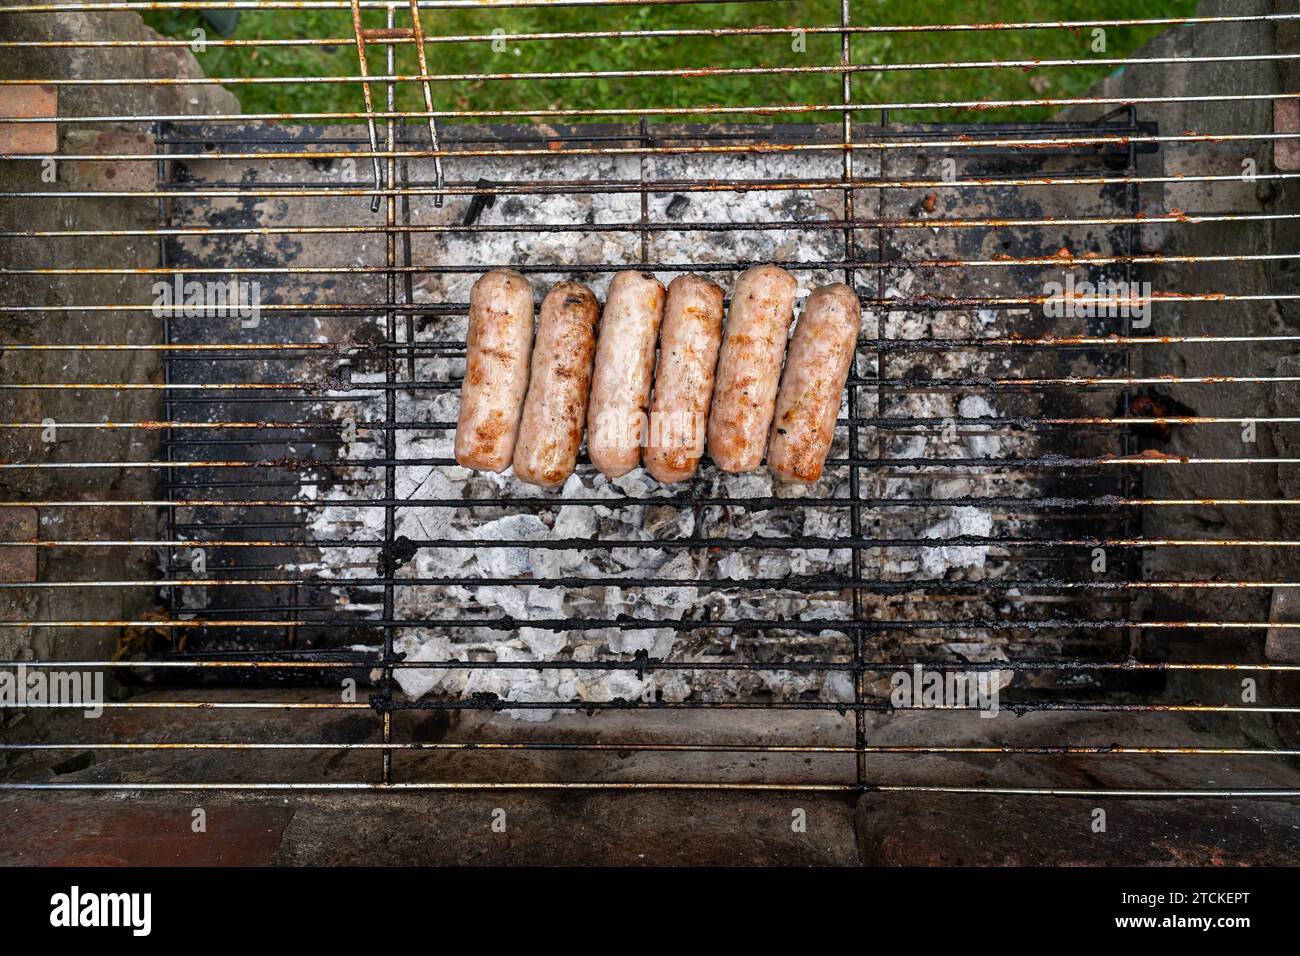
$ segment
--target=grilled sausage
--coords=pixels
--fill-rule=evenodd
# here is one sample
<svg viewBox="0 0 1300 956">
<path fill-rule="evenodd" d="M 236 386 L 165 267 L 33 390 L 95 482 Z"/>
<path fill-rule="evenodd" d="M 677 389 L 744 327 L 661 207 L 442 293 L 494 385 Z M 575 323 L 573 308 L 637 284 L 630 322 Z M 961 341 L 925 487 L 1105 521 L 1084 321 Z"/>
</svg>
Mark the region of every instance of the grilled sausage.
<svg viewBox="0 0 1300 956">
<path fill-rule="evenodd" d="M 844 387 L 853 361 L 861 320 L 861 308 L 857 295 L 848 285 L 837 283 L 816 289 L 809 297 L 793 333 L 777 400 L 768 455 L 768 467 L 776 477 L 787 481 L 809 483 L 819 480 L 831 445 Z"/>
<path fill-rule="evenodd" d="M 514 454 L 515 475 L 521 480 L 547 488 L 560 487 L 574 470 L 584 430 L 599 316 L 599 303 L 590 289 L 577 283 L 561 282 L 552 288 L 542 303 L 531 367 L 531 375 Z"/>
<path fill-rule="evenodd" d="M 642 461 L 649 473 L 660 482 L 671 483 L 687 480 L 694 475 L 704 449 L 706 424 L 713 391 L 717 357 L 722 335 L 724 292 L 718 285 L 698 275 L 684 275 L 674 279 L 668 288 L 661 334 L 658 364 L 655 374 L 648 435 Z"/>
<path fill-rule="evenodd" d="M 615 276 L 611 284 L 601 320 L 588 413 L 587 452 L 593 465 L 608 478 L 617 478 L 630 472 L 639 465 L 655 362 L 655 350 L 664 308 L 665 287 L 653 276 L 635 271 L 624 271 Z"/>
<path fill-rule="evenodd" d="M 463 466 L 480 471 L 503 472 L 511 463 L 529 377 L 529 360 L 533 339 L 533 292 L 528 280 L 511 270 L 493 270 L 480 277 L 471 290 L 467 339 L 466 368 L 460 395 L 460 408 L 455 441 L 455 459 Z"/>
<path fill-rule="evenodd" d="M 724 471 L 738 473 L 754 470 L 761 464 L 773 415 L 795 299 L 796 281 L 788 272 L 770 264 L 745 271 L 738 279 L 734 289 L 721 350 L 708 429 L 708 451 L 717 466 Z"/>
</svg>

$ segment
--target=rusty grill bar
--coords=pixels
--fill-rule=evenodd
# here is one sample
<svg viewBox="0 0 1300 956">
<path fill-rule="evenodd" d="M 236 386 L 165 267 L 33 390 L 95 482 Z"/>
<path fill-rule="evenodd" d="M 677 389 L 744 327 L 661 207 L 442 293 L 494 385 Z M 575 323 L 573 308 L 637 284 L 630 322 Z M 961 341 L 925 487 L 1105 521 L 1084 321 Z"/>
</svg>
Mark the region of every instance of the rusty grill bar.
<svg viewBox="0 0 1300 956">
<path fill-rule="evenodd" d="M 34 507 L 64 528 L 77 512 L 162 514 L 161 532 L 123 537 L 50 534 L 0 541 L 0 550 L 35 549 L 46 571 L 65 554 L 159 552 L 159 579 L 59 577 L 0 583 L 0 593 L 160 589 L 157 617 L 24 617 L 0 621 L 0 631 L 54 636 L 51 653 L 0 662 L 4 668 L 109 670 L 152 698 L 105 701 L 105 711 L 352 712 L 377 718 L 379 740 L 254 739 L 236 722 L 223 740 L 96 737 L 0 741 L 1 751 L 231 751 L 230 780 L 187 779 L 183 765 L 151 765 L 152 778 L 46 781 L 7 774 L 0 789 L 689 789 L 1296 798 L 1291 786 L 972 786 L 884 777 L 870 757 L 934 754 L 1173 758 L 1295 758 L 1288 746 L 1059 741 L 873 743 L 869 715 L 897 715 L 878 682 L 908 669 L 1012 675 L 1003 709 L 1018 715 L 1208 715 L 1217 720 L 1298 714 L 1295 663 L 1268 661 L 1221 638 L 1300 628 L 1300 621 L 1198 615 L 1201 594 L 1295 590 L 1300 581 L 1242 579 L 1231 562 L 1242 550 L 1293 553 L 1300 540 L 1270 533 L 1272 516 L 1252 538 L 1152 533 L 1144 515 L 1228 508 L 1278 515 L 1300 499 L 1214 493 L 1185 497 L 1147 490 L 1152 471 L 1294 468 L 1289 454 L 1185 455 L 1143 449 L 1174 429 L 1295 427 L 1300 417 L 1193 410 L 1235 389 L 1300 381 L 1254 367 L 1146 374 L 1147 352 L 1295 343 L 1300 334 L 1218 334 L 1197 324 L 1198 307 L 1300 298 L 1217 282 L 1225 270 L 1298 260 L 1300 252 L 1153 252 L 1143 235 L 1227 224 L 1243 230 L 1300 219 L 1296 213 L 1149 208 L 1150 191 L 1241 180 L 1210 165 L 1163 175 L 1144 161 L 1172 148 L 1284 148 L 1300 131 L 1163 130 L 1143 113 L 1163 104 L 1292 102 L 1300 93 L 1279 89 L 1204 95 L 1098 95 L 876 102 L 862 96 L 862 84 L 894 72 L 1040 70 L 1084 65 L 1143 70 L 1292 62 L 1299 54 L 976 59 L 960 55 L 963 34 L 1161 26 L 1206 31 L 1300 20 L 1294 13 L 1002 23 L 856 24 L 850 0 L 828 22 L 778 26 L 438 34 L 437 10 L 588 6 L 615 20 L 633 0 L 208 0 L 1 5 L 0 19 L 155 10 L 336 10 L 352 14 L 351 36 L 209 39 L 212 47 L 356 47 L 357 73 L 344 76 L 0 76 L 0 89 L 350 85 L 362 109 L 263 113 L 149 111 L 58 116 L 62 128 L 121 123 L 152 130 L 152 148 L 0 155 L 0 161 L 153 167 L 157 181 L 144 187 L 0 190 L 0 205 L 121 199 L 157 201 L 155 225 L 0 229 L 0 320 L 85 314 L 114 332 L 158 315 L 161 341 L 3 341 L 5 353 L 68 356 L 66 380 L 0 380 L 7 408 L 29 393 L 84 392 L 85 414 L 58 430 L 162 435 L 161 453 L 111 459 L 5 460 L 2 477 L 68 470 L 156 473 L 157 495 L 3 496 L 0 515 Z M 709 463 L 692 484 L 640 494 L 600 482 L 572 494 L 538 495 L 516 485 L 452 484 L 447 401 L 458 389 L 468 282 L 491 267 L 599 283 L 621 269 L 709 273 L 728 288 L 737 272 L 769 260 L 795 272 L 804 290 L 833 278 L 851 283 L 868 311 L 826 479 L 809 495 L 719 479 Z M 846 743 L 672 740 L 592 740 L 560 730 L 550 739 L 415 740 L 405 716 L 461 712 L 664 712 L 725 711 L 837 715 Z M 547 44 L 778 37 L 838 37 L 837 60 L 803 66 L 439 73 L 439 47 L 495 41 Z M 435 108 L 435 89 L 463 84 L 656 78 L 685 85 L 700 77 L 824 75 L 841 90 L 822 102 L 479 110 Z M 817 780 L 715 776 L 706 762 L 699 779 L 522 779 L 485 768 L 467 780 L 407 767 L 400 758 L 418 751 L 476 754 L 533 752 L 847 756 Z M 685 697 L 509 699 L 492 693 L 408 696 L 396 686 L 404 671 L 754 676 L 744 694 L 687 686 Z M 78 302 L 83 277 L 255 277 L 269 287 L 261 325 L 247 332 L 142 301 Z M 1125 301 L 1186 325 L 1147 335 L 1128 316 L 1050 321 L 1044 279 L 1081 271 L 1136 287 L 1151 269 L 1192 266 L 1205 285 L 1147 291 Z M 514 613 L 475 595 L 496 588 L 584 593 L 593 588 L 722 596 L 700 616 Z M 562 638 L 555 654 L 488 658 L 483 644 L 521 632 L 672 631 L 671 655 L 625 650 L 579 660 Z M 254 780 L 241 756 L 315 750 L 380 755 L 362 779 Z M 577 573 L 420 573 L 421 553 L 582 554 Z M 856 37 L 951 34 L 956 55 L 945 61 L 856 63 Z M 69 242 L 156 238 L 157 260 L 136 266 L 60 264 Z M 165 38 L 29 40 L 6 36 L 0 49 L 176 49 L 189 43 Z M 108 353 L 162 353 L 162 380 L 101 381 L 94 362 Z M 481 631 L 447 658 L 411 660 L 396 647 L 407 632 Z M 95 417 L 97 391 L 159 393 L 162 414 L 127 420 Z M 139 638 L 118 655 L 65 655 L 58 638 L 107 627 Z M 473 524 L 543 514 L 549 537 L 474 537 Z M 1225 677 L 1214 701 L 1169 698 L 1167 676 Z M 624 564 L 615 551 L 688 555 L 694 576 Z M 1237 675 L 1276 677 L 1279 699 L 1246 704 L 1234 700 Z M 1164 631 L 1212 650 L 1211 659 L 1164 659 L 1152 651 Z M 1061 109 L 1054 121 L 979 123 L 983 110 Z M 1145 557 L 1176 551 L 1187 577 L 1147 577 Z M 577 258 L 532 257 L 536 237 L 567 237 Z M 425 589 L 456 610 L 413 615 L 407 596 Z M 401 533 L 416 508 L 441 516 L 440 533 Z M 0 436 L 37 433 L 50 423 L 6 413 Z M 785 695 L 763 681 L 776 673 L 824 681 Z M 370 686 L 369 700 L 324 696 L 345 677 Z M 341 437 L 352 412 L 372 414 L 353 425 L 369 451 L 352 455 Z M 8 250 L 39 242 L 41 265 L 13 265 Z M 553 530 L 561 510 L 593 528 L 585 537 Z M 424 110 L 397 109 L 402 84 L 419 89 Z M 1255 181 L 1282 186 L 1300 173 L 1260 168 Z M 418 73 L 397 72 L 395 50 L 414 47 Z M 788 619 L 785 593 L 824 614 Z M 820 553 L 830 570 L 796 573 L 793 562 Z M 770 214 L 750 219 L 744 198 L 770 196 Z M 311 573 L 352 550 L 358 566 Z M 848 696 L 828 694 L 828 675 L 846 675 Z M 545 220 L 568 202 L 588 218 Z M 602 535 L 602 519 L 643 534 Z M 512 235 L 522 257 L 496 257 Z M 662 8 L 716 0 L 649 0 Z M 931 119 L 961 109 L 973 122 Z M 47 301 L 43 282 L 71 290 Z M 325 248 L 341 261 L 304 262 Z M 436 476 L 447 494 L 419 493 Z"/>
</svg>

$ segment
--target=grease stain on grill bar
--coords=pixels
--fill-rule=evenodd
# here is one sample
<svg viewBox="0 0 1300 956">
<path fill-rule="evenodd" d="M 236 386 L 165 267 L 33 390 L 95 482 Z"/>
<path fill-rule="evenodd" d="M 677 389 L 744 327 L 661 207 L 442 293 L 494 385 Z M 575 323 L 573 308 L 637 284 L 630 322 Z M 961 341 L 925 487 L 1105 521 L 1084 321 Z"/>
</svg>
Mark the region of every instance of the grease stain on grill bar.
<svg viewBox="0 0 1300 956">
<path fill-rule="evenodd" d="M 405 620 L 340 618 L 293 621 L 266 619 L 238 620 L 192 619 L 168 620 L 167 627 L 195 629 L 258 627 L 334 627 L 421 628 L 453 625 L 470 628 L 513 631 L 521 627 L 568 631 L 599 630 L 614 627 L 624 630 L 649 630 L 663 628 L 686 632 L 701 630 L 766 627 L 787 631 L 845 630 L 864 627 L 879 631 L 899 630 L 1032 631 L 1062 629 L 1103 630 L 1122 628 L 1165 630 L 1223 629 L 1227 630 L 1300 629 L 1300 622 L 1097 620 L 1088 619 L 1020 620 L 895 620 L 874 618 L 827 621 L 784 621 L 776 625 L 764 619 L 683 620 L 653 621 L 629 619 L 519 619 L 505 617 L 487 619 Z M 37 629 L 118 627 L 126 629 L 157 628 L 160 622 L 115 620 L 0 621 L 0 627 L 20 627 Z M 479 662 L 471 666 L 486 670 L 537 669 L 539 662 L 517 664 L 495 662 Z M 445 662 L 421 662 L 423 666 L 461 668 L 461 661 Z M 763 670 L 786 670 L 786 664 L 756 668 Z M 565 669 L 570 662 L 564 661 L 548 665 Z M 818 664 L 809 669 L 822 670 L 825 666 Z M 688 664 L 681 669 L 701 669 Z M 595 669 L 605 669 L 600 663 Z"/>
<path fill-rule="evenodd" d="M 979 662 L 927 661 L 882 662 L 864 661 L 826 663 L 793 661 L 791 666 L 807 669 L 856 670 L 884 673 L 918 665 L 941 672 L 958 671 L 1091 671 L 1096 670 L 1163 671 L 1300 672 L 1300 664 L 1184 663 L 1164 661 L 1130 661 L 1094 661 L 1030 660 Z M 336 669 L 348 666 L 374 667 L 382 661 L 378 653 L 365 654 L 353 651 L 345 656 L 337 652 L 313 652 L 312 659 L 293 654 L 278 658 L 252 658 L 244 660 L 223 660 L 194 657 L 182 659 L 59 662 L 47 661 L 16 661 L 0 662 L 3 667 L 102 667 L 144 669 L 174 668 L 189 669 Z M 763 669 L 764 665 L 753 662 L 673 662 L 648 659 L 634 661 L 618 660 L 600 661 L 532 662 L 531 666 L 556 667 L 568 664 L 585 669 Z M 463 666 L 489 670 L 500 666 L 495 662 L 437 662 L 399 660 L 390 663 L 395 670 Z"/>
<path fill-rule="evenodd" d="M 352 578 L 346 583 L 359 589 L 392 583 L 395 587 L 444 586 L 460 585 L 467 588 L 504 586 L 554 588 L 592 586 L 667 587 L 693 587 L 702 591 L 753 590 L 781 590 L 825 593 L 859 587 L 881 595 L 954 594 L 1021 591 L 1028 593 L 1079 590 L 1085 591 L 1202 590 L 1263 590 L 1300 588 L 1300 582 L 1270 581 L 1165 581 L 1136 582 L 1122 581 L 1073 581 L 1049 578 L 1024 580 L 946 581 L 919 581 L 904 582 L 824 575 L 813 578 L 751 579 L 729 582 L 717 582 L 628 576 L 601 578 L 563 577 L 543 580 L 511 578 L 392 577 Z M 173 588 L 196 587 L 273 587 L 336 588 L 340 585 L 336 579 L 303 577 L 299 578 L 214 578 L 172 579 L 162 583 L 134 581 L 42 582 L 25 585 L 0 582 L 0 588 L 143 587 Z M 295 610 L 320 610 L 320 606 L 303 605 Z"/>
<path fill-rule="evenodd" d="M 1300 540 L 1287 539 L 1059 538 L 1016 539 L 973 535 L 958 535 L 945 538 L 813 538 L 803 537 L 779 539 L 766 537 L 742 538 L 665 539 L 661 541 L 572 539 L 512 540 L 495 539 L 490 542 L 455 539 L 407 541 L 418 548 L 482 549 L 486 547 L 566 550 L 626 548 L 631 549 L 759 548 L 769 550 L 798 550 L 810 548 L 847 551 L 853 547 L 890 548 L 945 548 L 953 545 L 970 547 L 991 546 L 1006 547 L 1083 548 L 1104 547 L 1127 548 L 1161 547 L 1210 548 L 1254 547 L 1285 548 L 1300 547 Z M 15 546 L 50 548 L 79 547 L 154 547 L 202 545 L 233 548 L 326 547 L 376 549 L 388 547 L 384 541 L 320 538 L 298 540 L 234 540 L 214 539 L 146 540 L 70 539 L 27 541 L 0 541 L 0 547 Z"/>
</svg>

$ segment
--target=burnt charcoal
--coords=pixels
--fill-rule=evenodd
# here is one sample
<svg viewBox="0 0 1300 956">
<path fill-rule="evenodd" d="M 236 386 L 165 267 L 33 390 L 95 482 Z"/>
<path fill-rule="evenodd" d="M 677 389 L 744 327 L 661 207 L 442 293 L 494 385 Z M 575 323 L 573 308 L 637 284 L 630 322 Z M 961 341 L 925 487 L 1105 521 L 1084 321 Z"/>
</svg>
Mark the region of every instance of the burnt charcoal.
<svg viewBox="0 0 1300 956">
<path fill-rule="evenodd" d="M 1170 396 L 1155 389 L 1144 389 L 1131 398 L 1128 404 L 1128 416 L 1136 418 L 1163 418 L 1195 416 L 1197 411 Z M 1172 438 L 1175 429 L 1183 426 L 1171 423 L 1159 424 L 1136 424 L 1130 427 L 1136 436 L 1153 441 L 1167 442 Z M 1124 414 L 1122 397 L 1116 414 Z"/>
</svg>

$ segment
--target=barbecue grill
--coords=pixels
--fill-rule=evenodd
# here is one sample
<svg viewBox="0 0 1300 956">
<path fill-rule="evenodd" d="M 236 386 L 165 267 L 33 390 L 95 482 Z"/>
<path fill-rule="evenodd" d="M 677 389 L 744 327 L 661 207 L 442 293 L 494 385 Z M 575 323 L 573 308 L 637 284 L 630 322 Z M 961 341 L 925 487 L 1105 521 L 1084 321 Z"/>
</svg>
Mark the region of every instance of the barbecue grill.
<svg viewBox="0 0 1300 956">
<path fill-rule="evenodd" d="M 1207 822 L 1222 801 L 1300 798 L 1294 716 L 1300 667 L 1295 568 L 1298 449 L 1294 186 L 1300 125 L 1291 14 L 1266 3 L 1205 5 L 1195 16 L 1027 22 L 867 23 L 865 5 L 843 0 L 810 21 L 743 26 L 638 28 L 633 8 L 707 6 L 707 0 L 473 0 L 166 0 L 0 5 L 5 60 L 0 86 L 0 370 L 4 400 L 0 650 L 7 670 L 108 673 L 103 719 L 58 701 L 10 706 L 3 790 L 732 790 L 994 797 L 1002 808 L 1051 797 L 1193 799 Z M 824 479 L 805 490 L 704 465 L 692 482 L 662 487 L 640 471 L 609 483 L 587 463 L 555 494 L 460 468 L 451 458 L 470 284 L 491 267 L 522 271 L 539 292 L 566 278 L 603 292 L 616 271 L 701 272 L 723 285 L 763 261 L 792 270 L 804 295 L 823 282 L 848 282 L 864 303 L 863 332 Z M 356 47 L 349 76 L 199 75 L 182 41 L 142 31 L 131 10 L 331 10 L 352 17 L 350 34 L 206 39 L 207 48 Z M 806 63 L 607 70 L 563 68 L 573 51 L 604 42 L 654 44 L 703 37 L 724 45 L 808 43 Z M 1101 65 L 1112 75 L 1084 93 L 879 101 L 872 81 L 892 73 L 975 75 Z M 474 108 L 482 85 L 648 80 L 687 98 L 609 107 Z M 1001 714 L 983 721 L 969 700 L 910 710 L 893 693 L 918 668 L 993 688 Z M 545 44 L 558 66 L 542 75 L 509 71 L 507 52 L 470 76 L 439 71 L 445 44 Z M 963 39 L 982 34 L 1047 36 L 1076 35 L 1077 57 L 983 59 L 963 56 Z M 493 33 L 493 9 L 591 7 L 588 29 Z M 769 79 L 764 102 L 711 102 L 688 94 L 700 77 Z M 330 82 L 356 89 L 351 110 L 293 110 L 294 90 Z M 1136 52 L 1097 52 L 1095 38 L 1153 26 L 1171 31 Z M 283 89 L 284 111 L 240 113 L 230 94 L 257 85 Z M 819 102 L 787 102 L 783 82 L 823 74 L 838 94 Z M 940 62 L 909 57 L 909 40 L 944 34 L 953 56 Z M 481 32 L 441 32 L 441 12 L 482 10 Z M 890 58 L 866 62 L 854 44 L 890 37 Z"/>
</svg>

